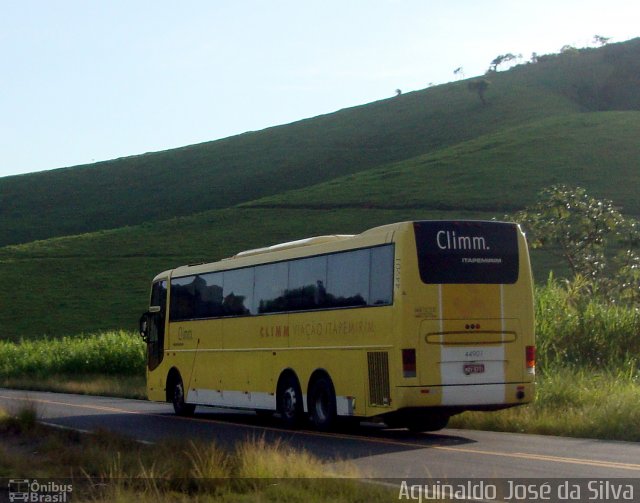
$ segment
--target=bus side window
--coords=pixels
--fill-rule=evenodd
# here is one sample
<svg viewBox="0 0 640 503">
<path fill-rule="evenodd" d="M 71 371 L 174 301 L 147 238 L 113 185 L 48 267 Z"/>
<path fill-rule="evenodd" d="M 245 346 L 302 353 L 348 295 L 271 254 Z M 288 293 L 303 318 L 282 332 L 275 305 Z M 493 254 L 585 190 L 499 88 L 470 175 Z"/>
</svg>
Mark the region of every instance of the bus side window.
<svg viewBox="0 0 640 503">
<path fill-rule="evenodd" d="M 394 257 L 394 248 L 391 244 L 386 246 L 379 247 L 371 249 L 371 279 L 369 305 L 387 305 L 392 303 L 393 291 Z"/>
<path fill-rule="evenodd" d="M 218 317 L 223 315 L 223 273 L 210 273 L 197 276 L 200 280 L 197 286 L 197 291 L 195 313 L 195 318 L 205 318 Z"/>
<path fill-rule="evenodd" d="M 254 279 L 254 268 L 246 268 L 227 271 L 224 272 L 224 282 L 222 308 L 223 316 L 242 316 L 255 313 L 253 301 Z"/>
<path fill-rule="evenodd" d="M 320 256 L 292 261 L 289 265 L 289 275 L 288 290 L 286 296 L 286 307 L 288 311 L 319 309 L 326 305 L 327 260 L 327 256 Z"/>
<path fill-rule="evenodd" d="M 285 294 L 286 294 L 288 283 L 288 264 L 284 262 L 262 265 L 255 268 L 255 286 L 254 301 L 258 314 L 287 311 Z"/>
<path fill-rule="evenodd" d="M 328 259 L 327 290 L 327 298 L 333 304 L 328 307 L 348 307 L 366 305 L 369 299 L 370 249 L 366 249 L 330 255 Z"/>
<path fill-rule="evenodd" d="M 190 277 L 175 278 L 171 280 L 171 292 L 170 315 L 170 321 L 178 321 L 192 319 L 195 317 L 196 285 L 196 276 L 188 276 Z"/>
</svg>

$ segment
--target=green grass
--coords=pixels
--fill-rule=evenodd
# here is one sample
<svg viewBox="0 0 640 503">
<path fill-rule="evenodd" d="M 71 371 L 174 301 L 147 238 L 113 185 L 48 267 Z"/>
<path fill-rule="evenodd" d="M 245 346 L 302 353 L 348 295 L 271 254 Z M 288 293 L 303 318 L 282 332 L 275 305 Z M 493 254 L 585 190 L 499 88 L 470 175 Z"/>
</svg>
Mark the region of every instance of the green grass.
<svg viewBox="0 0 640 503">
<path fill-rule="evenodd" d="M 612 199 L 628 214 L 640 215 L 640 200 L 636 197 L 640 186 L 640 145 L 636 140 L 640 135 L 640 112 L 601 112 L 563 115 L 492 133 L 412 159 L 331 180 L 318 185 L 283 193 L 245 204 L 245 206 L 305 208 L 365 207 L 478 212 L 506 212 L 520 209 L 534 202 L 538 191 L 550 185 L 560 183 L 585 187 L 595 197 Z"/>
</svg>

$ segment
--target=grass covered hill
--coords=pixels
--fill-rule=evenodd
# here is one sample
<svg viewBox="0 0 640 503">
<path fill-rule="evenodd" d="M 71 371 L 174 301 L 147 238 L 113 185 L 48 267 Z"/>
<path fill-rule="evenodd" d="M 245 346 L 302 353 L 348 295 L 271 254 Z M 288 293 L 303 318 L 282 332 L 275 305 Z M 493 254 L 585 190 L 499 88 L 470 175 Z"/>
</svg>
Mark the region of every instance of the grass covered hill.
<svg viewBox="0 0 640 503">
<path fill-rule="evenodd" d="M 619 110 L 640 110 L 640 99 L 637 91 L 640 80 L 640 38 L 624 43 L 542 57 L 537 62 L 490 75 L 486 107 L 467 87 L 468 81 L 451 83 L 314 118 L 212 142 L 88 165 L 0 179 L 0 246 L 160 220 L 229 206 L 412 158 L 485 135 L 545 118 L 584 111 Z"/>
<path fill-rule="evenodd" d="M 511 212 L 533 203 L 538 191 L 552 184 L 578 185 L 587 188 L 590 193 L 613 200 L 628 214 L 640 215 L 640 200 L 638 196 L 640 181 L 640 111 L 622 112 L 597 112 L 561 115 L 498 131 L 432 153 L 358 173 L 337 178 L 317 185 L 264 198 L 244 205 L 252 207 L 313 208 L 388 208 L 482 212 Z"/>
<path fill-rule="evenodd" d="M 323 233 L 356 233 L 370 227 L 400 220 L 430 218 L 491 218 L 531 203 L 538 190 L 555 182 L 585 186 L 594 196 L 611 198 L 626 214 L 639 215 L 640 128 L 640 38 L 627 43 L 542 57 L 540 61 L 490 75 L 484 106 L 463 80 L 292 124 L 209 143 L 86 166 L 0 179 L 0 337 L 11 338 L 74 334 L 104 329 L 134 329 L 140 313 L 146 308 L 150 280 L 157 272 L 186 263 L 216 260 L 245 249 Z M 545 255 L 535 255 L 534 268 L 542 278 L 554 264 Z"/>
</svg>

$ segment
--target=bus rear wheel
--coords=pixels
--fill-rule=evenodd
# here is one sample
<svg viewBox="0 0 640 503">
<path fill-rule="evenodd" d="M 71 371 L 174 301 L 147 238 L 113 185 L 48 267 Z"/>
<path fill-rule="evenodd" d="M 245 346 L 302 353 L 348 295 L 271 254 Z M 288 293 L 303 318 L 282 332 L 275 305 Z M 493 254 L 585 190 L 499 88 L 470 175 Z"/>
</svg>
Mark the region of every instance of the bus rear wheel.
<svg viewBox="0 0 640 503">
<path fill-rule="evenodd" d="M 184 386 L 181 378 L 178 374 L 172 381 L 172 389 L 171 394 L 174 411 L 177 416 L 189 416 L 193 415 L 196 406 L 192 404 L 186 404 L 185 399 Z"/>
<path fill-rule="evenodd" d="M 290 428 L 295 428 L 300 426 L 304 418 L 304 413 L 302 395 L 298 381 L 293 375 L 285 375 L 282 379 L 278 386 L 276 398 L 277 402 L 277 411 L 284 426 Z"/>
<path fill-rule="evenodd" d="M 313 381 L 309 389 L 308 402 L 308 406 L 311 422 L 315 428 L 322 431 L 326 431 L 334 427 L 337 421 L 337 417 L 336 396 L 333 384 L 328 376 L 320 376 Z"/>
</svg>

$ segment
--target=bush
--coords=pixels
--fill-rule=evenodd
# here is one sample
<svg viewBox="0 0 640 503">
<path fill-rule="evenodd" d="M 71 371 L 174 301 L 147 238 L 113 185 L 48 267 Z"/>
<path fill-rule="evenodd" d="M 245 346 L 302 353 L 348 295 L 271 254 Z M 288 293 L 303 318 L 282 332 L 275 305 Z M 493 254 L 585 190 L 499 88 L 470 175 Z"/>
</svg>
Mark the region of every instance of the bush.
<svg viewBox="0 0 640 503">
<path fill-rule="evenodd" d="M 6 377 L 32 376 L 45 378 L 52 374 L 80 375 L 84 374 L 129 375 L 144 375 L 145 363 L 145 346 L 140 337 L 135 334 L 122 331 L 114 331 L 96 334 L 85 334 L 78 336 L 68 336 L 57 339 L 44 338 L 35 340 L 22 340 L 18 342 L 0 342 L 0 374 Z"/>
<path fill-rule="evenodd" d="M 541 371 L 548 367 L 570 366 L 576 368 L 591 368 L 614 369 L 635 375 L 640 361 L 640 310 L 631 306 L 625 306 L 609 302 L 589 293 L 588 283 L 579 278 L 562 283 L 550 276 L 547 285 L 536 287 L 536 342 Z"/>
</svg>

